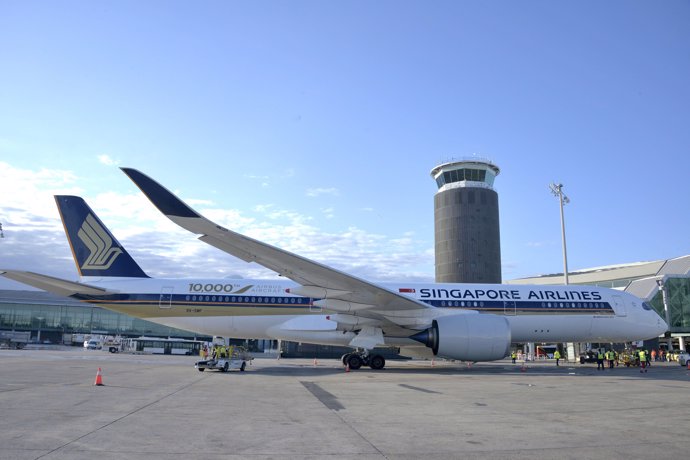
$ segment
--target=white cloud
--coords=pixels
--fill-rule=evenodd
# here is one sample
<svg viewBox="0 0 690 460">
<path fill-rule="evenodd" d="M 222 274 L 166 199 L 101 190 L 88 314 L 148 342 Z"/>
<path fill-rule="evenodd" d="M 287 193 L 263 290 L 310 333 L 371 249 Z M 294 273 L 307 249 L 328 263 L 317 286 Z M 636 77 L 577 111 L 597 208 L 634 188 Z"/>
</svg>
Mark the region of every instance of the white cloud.
<svg viewBox="0 0 690 460">
<path fill-rule="evenodd" d="M 105 191 L 94 196 L 87 196 L 76 186 L 77 178 L 69 171 L 28 170 L 13 167 L 0 161 L 0 184 L 15 193 L 5 195 L 0 204 L 0 221 L 4 226 L 5 238 L 0 240 L 2 267 L 35 271 L 69 279 L 76 279 L 77 275 L 66 238 L 52 197 L 55 193 L 81 195 L 120 242 L 150 276 L 173 277 L 226 278 L 240 274 L 244 278 L 277 278 L 276 274 L 256 264 L 248 264 L 198 240 L 196 236 L 182 229 L 160 214 L 140 192 L 124 193 Z M 416 240 L 412 234 L 392 235 L 374 234 L 355 227 L 327 233 L 313 224 L 322 220 L 290 210 L 276 210 L 270 205 L 257 205 L 253 211 L 259 215 L 250 215 L 234 209 L 221 209 L 208 200 L 187 199 L 188 203 L 206 217 L 227 228 L 366 279 L 383 281 L 400 280 L 432 281 L 433 273 L 433 250 L 428 242 Z M 327 216 L 333 214 L 333 208 L 323 208 L 322 212 Z M 0 289 L 8 286 L 0 276 Z M 13 289 L 23 289 L 22 285 L 11 283 Z"/>
<path fill-rule="evenodd" d="M 100 154 L 102 155 L 98 155 L 98 158 L 99 162 L 107 166 L 116 166 L 119 164 L 119 160 L 115 160 L 110 157 L 109 155 L 105 154 Z"/>
<path fill-rule="evenodd" d="M 526 243 L 525 243 L 527 247 L 536 248 L 553 245 L 553 242 L 549 241 L 531 241 Z"/>
<path fill-rule="evenodd" d="M 331 188 L 311 188 L 306 190 L 306 195 L 310 197 L 317 197 L 323 195 L 329 195 L 338 196 L 339 192 L 337 188 Z"/>
</svg>

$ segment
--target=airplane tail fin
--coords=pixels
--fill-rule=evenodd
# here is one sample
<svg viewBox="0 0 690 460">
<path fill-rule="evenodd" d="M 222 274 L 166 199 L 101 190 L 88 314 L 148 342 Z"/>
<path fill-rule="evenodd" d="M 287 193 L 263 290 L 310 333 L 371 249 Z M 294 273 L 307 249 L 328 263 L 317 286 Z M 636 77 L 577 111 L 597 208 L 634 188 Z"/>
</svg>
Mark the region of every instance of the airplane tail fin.
<svg viewBox="0 0 690 460">
<path fill-rule="evenodd" d="M 55 199 L 80 276 L 113 277 L 130 277 L 149 278 L 101 221 L 81 197 L 74 196 L 56 195 Z"/>
</svg>

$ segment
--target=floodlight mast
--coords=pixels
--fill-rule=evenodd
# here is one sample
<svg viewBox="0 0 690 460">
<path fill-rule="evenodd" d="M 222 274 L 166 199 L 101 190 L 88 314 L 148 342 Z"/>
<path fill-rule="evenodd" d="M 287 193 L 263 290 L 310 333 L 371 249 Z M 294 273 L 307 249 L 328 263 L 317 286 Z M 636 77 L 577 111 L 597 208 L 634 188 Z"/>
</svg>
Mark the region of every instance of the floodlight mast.
<svg viewBox="0 0 690 460">
<path fill-rule="evenodd" d="M 564 205 L 570 202 L 569 198 L 562 192 L 563 184 L 552 183 L 549 186 L 552 193 L 559 198 L 562 236 L 563 257 L 564 269 L 564 284 L 567 285 L 569 284 L 568 273 L 567 256 L 566 241 L 565 231 L 564 214 Z"/>
</svg>

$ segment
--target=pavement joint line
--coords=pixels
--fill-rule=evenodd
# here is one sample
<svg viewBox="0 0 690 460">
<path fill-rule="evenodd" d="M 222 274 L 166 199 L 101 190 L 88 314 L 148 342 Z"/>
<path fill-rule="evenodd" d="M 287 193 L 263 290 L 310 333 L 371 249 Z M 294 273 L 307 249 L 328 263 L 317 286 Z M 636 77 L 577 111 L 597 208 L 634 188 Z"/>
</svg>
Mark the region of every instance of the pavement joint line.
<svg viewBox="0 0 690 460">
<path fill-rule="evenodd" d="M 424 393 L 433 394 L 444 394 L 442 393 L 437 391 L 431 390 L 425 388 L 417 387 L 412 385 L 404 384 L 398 384 L 398 386 L 404 388 L 422 392 Z"/>
<path fill-rule="evenodd" d="M 203 380 L 204 376 L 198 376 L 195 380 L 183 386 L 172 392 L 162 396 L 154 401 L 151 402 L 134 410 L 103 425 L 80 436 L 38 457 L 34 460 L 39 460 L 39 459 L 56 452 L 88 436 L 97 432 L 122 420 L 130 416 L 156 404 L 163 400 L 176 394 L 198 383 Z"/>
<path fill-rule="evenodd" d="M 367 444 L 379 454 L 383 458 L 388 459 L 390 458 L 379 449 L 365 436 L 343 417 L 340 414 L 340 410 L 332 408 L 327 404 L 313 391 L 311 387 L 315 386 L 323 392 L 329 395 L 337 401 L 337 397 L 326 391 L 317 384 L 313 382 L 300 381 L 304 388 L 308 391 L 338 418 L 346 426 Z M 344 408 L 340 403 L 337 404 L 341 406 Z"/>
</svg>

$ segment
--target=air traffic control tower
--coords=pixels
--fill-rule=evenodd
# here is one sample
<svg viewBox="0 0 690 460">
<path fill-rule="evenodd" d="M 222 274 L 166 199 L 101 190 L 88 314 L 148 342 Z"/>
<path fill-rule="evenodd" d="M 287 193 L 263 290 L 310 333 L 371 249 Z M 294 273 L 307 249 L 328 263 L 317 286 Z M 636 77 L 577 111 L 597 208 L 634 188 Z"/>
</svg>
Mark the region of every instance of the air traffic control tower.
<svg viewBox="0 0 690 460">
<path fill-rule="evenodd" d="M 494 179 L 500 172 L 499 168 L 488 160 L 474 159 L 447 162 L 432 169 L 431 176 L 437 182 L 438 190 L 434 198 L 435 242 L 435 277 L 437 283 L 501 283 L 501 264 L 498 195 L 493 188 Z"/>
</svg>

